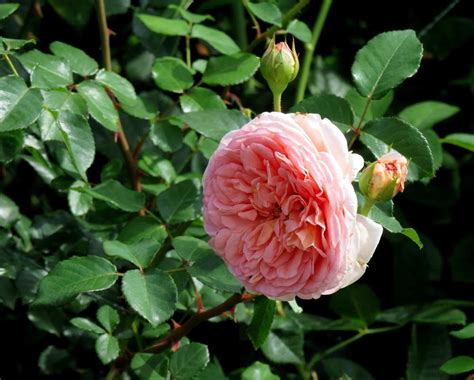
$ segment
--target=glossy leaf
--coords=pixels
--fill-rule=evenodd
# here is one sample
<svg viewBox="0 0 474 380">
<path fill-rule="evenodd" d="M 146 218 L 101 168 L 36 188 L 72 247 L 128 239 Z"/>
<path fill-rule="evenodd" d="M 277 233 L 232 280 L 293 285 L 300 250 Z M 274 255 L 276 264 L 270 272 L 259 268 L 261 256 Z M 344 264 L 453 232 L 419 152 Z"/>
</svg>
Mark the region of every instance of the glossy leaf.
<svg viewBox="0 0 474 380">
<path fill-rule="evenodd" d="M 207 110 L 203 111 L 190 112 L 175 117 L 187 125 L 192 129 L 207 137 L 218 141 L 227 133 L 233 130 L 238 129 L 243 125 L 249 121 L 241 112 L 234 110 Z"/>
<path fill-rule="evenodd" d="M 324 94 L 306 98 L 291 108 L 289 112 L 312 113 L 317 113 L 323 118 L 327 118 L 334 123 L 344 132 L 346 132 L 351 129 L 354 122 L 354 114 L 349 103 L 345 99 L 329 94 Z"/>
<path fill-rule="evenodd" d="M 274 316 L 275 310 L 276 302 L 265 297 L 265 296 L 261 296 L 256 299 L 254 305 L 254 312 L 251 323 L 248 328 L 247 332 L 252 343 L 255 349 L 259 348 L 263 344 L 267 338 L 270 331 Z"/>
<path fill-rule="evenodd" d="M 367 134 L 378 140 L 387 146 L 386 151 L 388 151 L 388 145 L 402 154 L 414 164 L 418 166 L 424 175 L 429 176 L 433 175 L 434 167 L 432 154 L 429 148 L 428 143 L 419 130 L 396 118 L 381 118 L 369 122 L 363 130 L 362 136 L 362 140 L 365 144 L 364 135 Z M 366 144 L 377 157 L 379 155 L 372 149 L 372 145 Z"/>
<path fill-rule="evenodd" d="M 450 375 L 455 375 L 467 372 L 474 370 L 474 358 L 467 356 L 458 356 L 453 358 L 452 358 L 443 364 L 440 368 L 441 371 Z"/>
<path fill-rule="evenodd" d="M 241 380 L 279 380 L 280 377 L 272 373 L 270 366 L 261 362 L 257 361 L 243 371 L 241 376 Z"/>
<path fill-rule="evenodd" d="M 400 112 L 399 117 L 415 127 L 421 129 L 425 129 L 433 127 L 434 125 L 447 119 L 459 112 L 459 108 L 458 107 L 437 101 L 426 101 L 414 104 L 404 109 Z"/>
<path fill-rule="evenodd" d="M 194 38 L 200 39 L 208 43 L 212 47 L 222 54 L 229 55 L 237 53 L 241 50 L 240 49 L 233 39 L 223 32 L 219 30 L 202 25 L 194 25 L 192 29 L 191 36 Z"/>
<path fill-rule="evenodd" d="M 380 304 L 378 298 L 370 288 L 366 285 L 361 285 L 357 284 L 340 290 L 332 296 L 329 304 L 331 309 L 341 316 L 348 319 L 354 320 L 361 323 L 365 326 L 369 326 L 374 321 L 380 309 Z"/>
<path fill-rule="evenodd" d="M 455 133 L 446 136 L 442 139 L 440 140 L 445 144 L 449 144 L 457 146 L 463 148 L 472 152 L 474 152 L 474 134 L 460 133 Z"/>
<path fill-rule="evenodd" d="M 91 208 L 93 204 L 92 197 L 88 194 L 70 189 L 68 192 L 68 203 L 71 211 L 73 215 L 80 216 L 85 215 Z M 74 182 L 71 186 L 73 188 L 79 187 L 83 187 L 88 186 L 82 181 L 79 180 Z"/>
<path fill-rule="evenodd" d="M 173 224 L 189 221 L 195 219 L 200 213 L 201 204 L 198 190 L 194 182 L 190 180 L 185 180 L 174 185 L 159 194 L 157 198 L 157 206 L 163 219 L 168 223 Z"/>
<path fill-rule="evenodd" d="M 247 5 L 250 11 L 258 18 L 266 22 L 274 25 L 281 26 L 282 24 L 282 15 L 280 10 L 274 3 L 268 2 L 261 2 L 257 3 L 247 2 Z"/>
<path fill-rule="evenodd" d="M 190 343 L 190 344 L 183 346 L 172 355 L 170 363 L 170 370 L 172 378 L 176 380 L 188 380 L 193 378 L 209 364 L 209 354 L 207 346 L 199 343 Z"/>
<path fill-rule="evenodd" d="M 2 20 L 6 18 L 13 13 L 19 8 L 20 4 L 16 3 L 8 3 L 6 4 L 0 4 L 0 20 Z"/>
<path fill-rule="evenodd" d="M 97 319 L 106 330 L 110 333 L 116 328 L 120 321 L 119 313 L 109 305 L 103 305 L 98 309 L 97 314 Z"/>
<path fill-rule="evenodd" d="M 252 54 L 248 53 L 239 53 L 220 57 L 212 57 L 209 61 L 205 72 L 202 79 L 204 83 L 211 85 L 218 85 L 223 86 L 240 84 L 250 79 L 255 73 L 259 67 L 260 63 L 259 58 Z"/>
<path fill-rule="evenodd" d="M 168 360 L 166 356 L 162 354 L 161 355 L 146 353 L 136 353 L 133 357 L 130 366 L 132 370 L 139 379 L 148 380 L 165 380 L 166 378 Z"/>
<path fill-rule="evenodd" d="M 134 310 L 148 321 L 154 326 L 164 322 L 171 317 L 176 308 L 177 294 L 176 286 L 172 278 L 167 274 L 157 269 L 153 269 L 144 273 L 139 270 L 131 270 L 126 272 L 123 278 L 122 287 L 123 292 L 127 301 Z"/>
<path fill-rule="evenodd" d="M 63 0 L 48 0 L 49 5 L 64 19 L 70 24 L 76 28 L 80 28 L 87 24 L 91 13 L 94 7 L 94 0 L 87 0 L 67 2 Z"/>
<path fill-rule="evenodd" d="M 113 102 L 107 94 L 104 88 L 98 83 L 91 80 L 83 81 L 77 86 L 77 90 L 81 96 L 85 99 L 90 113 L 94 119 L 106 128 L 114 132 L 118 131 L 119 117 L 118 113 L 114 106 Z"/>
<path fill-rule="evenodd" d="M 119 182 L 115 180 L 109 180 L 99 185 L 98 185 L 91 189 L 87 188 L 81 190 L 95 198 L 106 202 L 113 207 L 130 212 L 134 212 L 138 211 L 144 207 L 145 199 L 145 195 L 131 190 L 125 187 Z"/>
<path fill-rule="evenodd" d="M 162 224 L 158 223 L 155 219 L 151 217 L 146 216 L 144 217 L 137 217 L 129 222 L 122 230 L 118 236 L 118 240 L 124 243 L 129 244 L 134 244 L 139 242 L 143 239 L 152 239 L 159 243 L 163 243 L 167 236 L 166 230 Z"/>
<path fill-rule="evenodd" d="M 150 265 L 161 246 L 161 244 L 155 240 L 151 239 L 144 239 L 132 244 L 125 244 L 117 240 L 112 241 L 106 240 L 103 245 L 104 251 L 107 255 L 121 258 L 130 262 L 141 268 L 146 268 Z"/>
<path fill-rule="evenodd" d="M 303 22 L 299 20 L 295 19 L 293 19 L 288 25 L 286 29 L 286 32 L 292 35 L 296 38 L 303 42 L 308 43 L 310 42 L 312 35 L 311 31 L 307 25 Z"/>
<path fill-rule="evenodd" d="M 104 329 L 95 323 L 85 318 L 79 317 L 77 317 L 70 320 L 71 324 L 76 327 L 82 330 L 94 333 L 95 334 L 102 334 L 106 332 Z"/>
<path fill-rule="evenodd" d="M 185 36 L 188 34 L 189 28 L 187 21 L 176 19 L 170 19 L 157 16 L 150 15 L 144 14 L 140 14 L 136 17 L 150 30 L 155 33 L 172 36 Z"/>
<path fill-rule="evenodd" d="M 209 246 L 207 242 L 190 236 L 180 236 L 173 239 L 172 242 L 173 247 L 178 255 L 184 260 L 189 262 L 193 262 L 209 255 L 214 254 L 212 250 Z"/>
<path fill-rule="evenodd" d="M 157 86 L 165 90 L 177 93 L 181 93 L 186 89 L 190 88 L 194 83 L 192 70 L 190 70 L 182 60 L 172 57 L 156 58 L 152 68 L 152 74 Z"/>
<path fill-rule="evenodd" d="M 15 222 L 19 219 L 20 215 L 19 209 L 17 205 L 10 198 L 5 195 L 0 193 L 0 227 L 8 228 Z"/>
<path fill-rule="evenodd" d="M 106 259 L 96 256 L 76 257 L 78 256 L 62 261 L 54 267 L 49 274 L 40 281 L 38 295 L 34 303 L 36 305 L 53 305 L 64 304 L 83 292 L 97 291 L 106 289 L 112 286 L 118 278 L 116 267 Z"/>
<path fill-rule="evenodd" d="M 71 67 L 72 71 L 83 76 L 93 75 L 98 70 L 98 66 L 97 62 L 81 50 L 65 43 L 56 41 L 50 45 L 50 49 L 53 53 L 55 55 L 63 59 Z"/>
<path fill-rule="evenodd" d="M 42 109 L 42 98 L 39 89 L 29 89 L 21 78 L 14 76 L 5 76 L 0 79 L 0 132 L 26 128 L 38 118 Z"/>
<path fill-rule="evenodd" d="M 96 352 L 99 358 L 103 364 L 107 364 L 111 362 L 116 359 L 119 355 L 120 351 L 119 344 L 117 338 L 108 334 L 102 334 L 97 340 L 95 346 Z"/>
<path fill-rule="evenodd" d="M 227 109 L 221 97 L 211 90 L 204 88 L 197 87 L 191 89 L 181 96 L 179 100 L 182 109 L 184 113 L 207 110 L 210 109 Z"/>
<path fill-rule="evenodd" d="M 151 141 L 159 148 L 165 152 L 174 152 L 181 148 L 183 139 L 182 134 L 178 126 L 173 125 L 167 121 L 161 121 L 157 123 L 154 123 L 151 129 L 150 134 Z"/>
<path fill-rule="evenodd" d="M 95 155 L 95 142 L 89 125 L 86 119 L 82 116 L 65 111 L 60 113 L 58 117 L 58 125 L 61 135 L 74 166 L 83 179 L 87 182 L 86 170 L 92 165 Z"/>
<path fill-rule="evenodd" d="M 304 362 L 303 343 L 303 334 L 298 333 L 279 331 L 277 332 L 270 332 L 265 342 L 261 348 L 266 357 L 276 363 L 281 364 L 293 364 L 298 365 Z"/>
<path fill-rule="evenodd" d="M 459 339 L 469 339 L 474 338 L 474 323 L 470 323 L 470 324 L 459 330 L 450 332 L 450 335 L 455 337 Z"/>
<path fill-rule="evenodd" d="M 352 88 L 345 94 L 345 98 L 350 104 L 354 112 L 357 119 L 360 119 L 365 110 L 364 122 L 384 116 L 392 102 L 394 97 L 394 91 L 391 90 L 386 93 L 382 98 L 373 100 L 370 103 L 367 108 L 367 98 L 362 96 L 358 93 L 356 89 Z"/>
<path fill-rule="evenodd" d="M 357 52 L 352 69 L 352 76 L 358 90 L 363 96 L 375 99 L 379 99 L 389 90 L 397 86 L 405 80 L 415 74 L 420 64 L 422 53 L 422 46 L 413 30 L 401 30 L 382 33 L 373 38 L 361 49 Z"/>
<path fill-rule="evenodd" d="M 327 358 L 322 361 L 322 366 L 325 372 L 329 378 L 334 379 L 366 380 L 374 380 L 374 377 L 364 368 L 360 365 L 350 360 L 345 359 L 341 358 Z"/>
</svg>

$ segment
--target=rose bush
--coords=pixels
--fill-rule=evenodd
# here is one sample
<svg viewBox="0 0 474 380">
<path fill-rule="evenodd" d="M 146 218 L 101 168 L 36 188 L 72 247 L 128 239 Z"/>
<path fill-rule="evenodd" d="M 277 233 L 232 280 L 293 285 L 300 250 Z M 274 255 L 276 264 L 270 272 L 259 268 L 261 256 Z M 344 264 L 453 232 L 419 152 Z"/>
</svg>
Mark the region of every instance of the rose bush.
<svg viewBox="0 0 474 380">
<path fill-rule="evenodd" d="M 212 237 L 209 243 L 225 261 L 231 271 L 249 291 L 260 293 L 276 299 L 289 300 L 297 296 L 304 299 L 318 298 L 351 284 L 362 276 L 382 234 L 382 227 L 364 216 L 357 215 L 357 198 L 351 183 L 363 164 L 362 156 L 349 152 L 344 136 L 334 124 L 316 114 L 285 114 L 274 112 L 260 115 L 239 130 L 227 134 L 210 160 L 203 177 L 204 193 L 204 218 L 206 231 Z"/>
</svg>

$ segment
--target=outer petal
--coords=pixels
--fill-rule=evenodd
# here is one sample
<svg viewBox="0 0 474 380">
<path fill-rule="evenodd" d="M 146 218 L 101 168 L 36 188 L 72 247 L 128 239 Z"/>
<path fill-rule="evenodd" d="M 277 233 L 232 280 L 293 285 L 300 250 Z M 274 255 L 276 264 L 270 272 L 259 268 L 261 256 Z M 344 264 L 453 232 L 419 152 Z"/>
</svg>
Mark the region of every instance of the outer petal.
<svg viewBox="0 0 474 380">
<path fill-rule="evenodd" d="M 353 244 L 351 249 L 356 249 L 356 251 L 350 253 L 350 256 L 355 255 L 355 261 L 351 267 L 351 270 L 346 273 L 344 278 L 341 283 L 340 288 L 346 287 L 359 279 L 364 273 L 367 267 L 367 264 L 370 260 L 379 242 L 382 235 L 383 229 L 381 225 L 362 215 L 357 215 L 356 224 L 356 236 L 353 237 L 358 240 L 358 244 Z"/>
</svg>

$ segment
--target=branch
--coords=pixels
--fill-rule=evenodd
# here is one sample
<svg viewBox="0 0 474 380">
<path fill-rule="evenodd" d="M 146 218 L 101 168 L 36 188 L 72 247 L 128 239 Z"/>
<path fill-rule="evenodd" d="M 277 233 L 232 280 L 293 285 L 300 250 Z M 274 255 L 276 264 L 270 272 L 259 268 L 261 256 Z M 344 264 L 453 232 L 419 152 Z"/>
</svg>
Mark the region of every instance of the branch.
<svg viewBox="0 0 474 380">
<path fill-rule="evenodd" d="M 238 304 L 242 302 L 246 302 L 253 299 L 257 296 L 246 293 L 242 294 L 235 294 L 219 305 L 215 307 L 192 316 L 189 320 L 179 327 L 173 330 L 165 337 L 153 345 L 145 349 L 144 352 L 155 352 L 160 351 L 178 341 L 189 333 L 194 328 L 201 323 L 209 319 L 219 315 L 231 309 Z"/>
<path fill-rule="evenodd" d="M 110 32 L 108 28 L 104 0 L 96 0 L 96 6 L 101 43 L 103 64 L 104 68 L 108 71 L 112 71 L 112 65 L 110 45 Z M 142 192 L 142 186 L 141 186 L 139 173 L 136 165 L 136 161 L 132 154 L 128 140 L 120 120 L 119 122 L 117 136 L 120 148 L 128 169 L 129 174 L 133 185 L 133 189 L 138 192 Z M 116 101 L 112 95 L 111 97 L 116 105 Z M 138 214 L 145 215 L 141 210 Z M 108 90 L 109 96 L 111 95 Z"/>
</svg>

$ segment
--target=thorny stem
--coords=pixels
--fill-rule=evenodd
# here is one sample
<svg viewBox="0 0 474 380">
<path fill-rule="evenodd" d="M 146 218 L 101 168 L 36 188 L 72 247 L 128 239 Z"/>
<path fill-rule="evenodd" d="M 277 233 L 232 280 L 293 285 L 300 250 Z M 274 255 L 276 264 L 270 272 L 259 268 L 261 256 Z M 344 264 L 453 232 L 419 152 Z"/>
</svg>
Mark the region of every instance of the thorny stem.
<svg viewBox="0 0 474 380">
<path fill-rule="evenodd" d="M 186 61 L 188 68 L 191 68 L 191 52 L 190 43 L 191 37 L 188 33 L 185 38 L 186 44 Z"/>
<path fill-rule="evenodd" d="M 108 28 L 104 0 L 96 0 L 96 7 L 101 41 L 102 55 L 104 68 L 108 71 L 112 71 L 112 66 L 110 46 L 110 32 Z M 136 161 L 133 157 L 127 137 L 123 129 L 121 122 L 119 120 L 117 136 L 120 148 L 128 169 L 129 174 L 133 185 L 133 189 L 138 192 L 142 192 L 142 187 L 140 182 L 139 173 L 136 165 Z M 144 212 L 142 209 L 139 214 L 144 216 Z"/>
<path fill-rule="evenodd" d="M 289 22 L 308 4 L 309 4 L 310 0 L 300 0 L 284 15 L 282 22 L 283 27 L 286 27 Z M 280 28 L 276 25 L 269 28 L 258 37 L 252 41 L 248 48 L 248 51 L 252 51 L 260 42 L 264 41 L 267 37 L 271 37 Z"/>
<path fill-rule="evenodd" d="M 329 11 L 332 4 L 332 0 L 324 0 L 313 28 L 311 41 L 305 45 L 305 53 L 299 80 L 296 92 L 295 104 L 303 99 L 307 85 L 312 62 L 318 41 L 325 23 Z"/>
<path fill-rule="evenodd" d="M 221 304 L 208 310 L 195 314 L 182 325 L 173 330 L 165 337 L 155 344 L 145 349 L 144 352 L 158 352 L 178 341 L 189 333 L 194 328 L 201 323 L 207 320 L 230 310 L 239 303 L 249 301 L 255 298 L 257 296 L 246 293 L 241 294 L 235 294 L 233 295 Z"/>
<path fill-rule="evenodd" d="M 8 54 L 3 54 L 3 57 L 6 62 L 15 76 L 19 76 L 19 75 L 15 67 Z"/>
<path fill-rule="evenodd" d="M 258 39 L 262 33 L 261 32 L 260 26 L 257 19 L 255 17 L 249 8 L 247 0 L 242 0 L 242 2 L 250 17 L 254 26 L 255 31 L 256 29 L 256 39 Z"/>
</svg>

